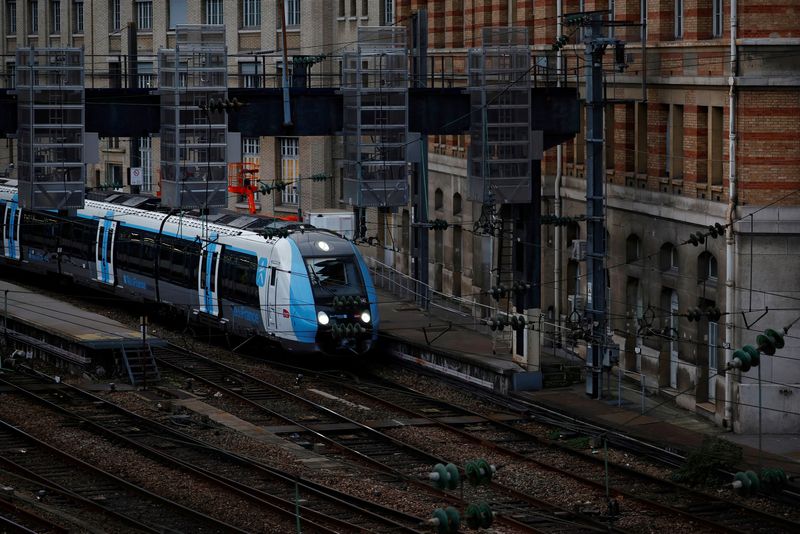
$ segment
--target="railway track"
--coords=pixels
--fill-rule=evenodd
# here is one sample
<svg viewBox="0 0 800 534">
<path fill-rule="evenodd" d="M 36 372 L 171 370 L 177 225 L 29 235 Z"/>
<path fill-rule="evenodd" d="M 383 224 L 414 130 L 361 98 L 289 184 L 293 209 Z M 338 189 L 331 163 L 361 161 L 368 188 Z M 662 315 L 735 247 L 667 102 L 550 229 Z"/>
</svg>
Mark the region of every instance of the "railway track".
<svg viewBox="0 0 800 534">
<path fill-rule="evenodd" d="M 198 441 L 190 436 L 144 418 L 80 389 L 66 385 L 55 387 L 42 387 L 42 377 L 16 374 L 0 379 L 0 383 L 10 386 L 30 397 L 76 419 L 76 424 L 104 434 L 108 437 L 122 442 L 171 467 L 175 467 L 201 477 L 264 508 L 264 512 L 270 512 L 299 522 L 304 528 L 317 532 L 415 532 L 422 519 L 323 487 L 313 482 L 295 477 L 257 462 Z M 302 505 L 296 500 L 298 493 L 301 497 Z"/>
<path fill-rule="evenodd" d="M 107 516 L 111 522 L 108 527 L 121 524 L 127 526 L 127 530 L 146 532 L 239 532 L 236 528 L 194 511 L 110 474 L 47 444 L 15 427 L 0 421 L 0 463 L 4 469 L 40 483 L 45 487 L 56 490 L 43 496 L 55 507 L 77 517 L 88 512 Z"/>
<path fill-rule="evenodd" d="M 282 419 L 284 430 L 278 425 L 271 428 L 275 433 L 296 434 L 302 439 L 321 441 L 335 449 L 334 457 L 348 461 L 359 460 L 391 477 L 385 480 L 412 486 L 420 491 L 448 499 L 451 504 L 465 507 L 467 503 L 455 496 L 455 492 L 443 492 L 422 481 L 436 463 L 446 463 L 446 460 L 392 438 L 375 429 L 339 414 L 330 409 L 287 390 L 257 379 L 231 366 L 176 348 L 158 348 L 153 352 L 162 370 L 169 369 L 221 390 L 252 408 L 267 412 L 266 420 Z M 489 502 L 500 522 L 519 531 L 552 532 L 580 532 L 609 531 L 608 525 L 545 502 L 538 498 L 496 483 L 474 490 L 472 497 Z M 263 415 L 255 419 L 265 420 Z"/>
<path fill-rule="evenodd" d="M 534 463 L 538 466 L 581 481 L 600 489 L 605 489 L 605 459 L 601 456 L 587 453 L 556 442 L 546 441 L 507 422 L 433 398 L 395 383 L 382 380 L 371 382 L 361 381 L 344 383 L 340 380 L 327 382 L 332 386 L 344 392 L 359 394 L 373 403 L 379 403 L 407 416 L 425 419 L 464 438 L 489 447 L 509 457 Z M 721 532 L 800 532 L 800 523 L 735 502 L 707 494 L 612 462 L 610 468 L 608 485 L 616 496 L 637 500 L 652 507 L 684 517 L 704 527 Z M 459 424 L 459 420 L 470 423 Z"/>
</svg>

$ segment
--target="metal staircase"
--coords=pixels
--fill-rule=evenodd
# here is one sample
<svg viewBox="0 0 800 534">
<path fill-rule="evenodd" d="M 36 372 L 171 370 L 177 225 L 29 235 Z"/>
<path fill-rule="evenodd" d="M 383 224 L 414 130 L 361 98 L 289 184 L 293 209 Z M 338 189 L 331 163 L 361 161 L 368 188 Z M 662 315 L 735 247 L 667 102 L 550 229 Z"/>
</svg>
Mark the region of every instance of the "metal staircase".
<svg viewBox="0 0 800 534">
<path fill-rule="evenodd" d="M 123 345 L 121 349 L 123 362 L 128 373 L 130 383 L 134 386 L 138 386 L 150 383 L 151 384 L 157 383 L 160 379 L 160 373 L 157 367 L 155 359 L 149 344 L 134 348 L 133 346 L 126 349 Z"/>
</svg>

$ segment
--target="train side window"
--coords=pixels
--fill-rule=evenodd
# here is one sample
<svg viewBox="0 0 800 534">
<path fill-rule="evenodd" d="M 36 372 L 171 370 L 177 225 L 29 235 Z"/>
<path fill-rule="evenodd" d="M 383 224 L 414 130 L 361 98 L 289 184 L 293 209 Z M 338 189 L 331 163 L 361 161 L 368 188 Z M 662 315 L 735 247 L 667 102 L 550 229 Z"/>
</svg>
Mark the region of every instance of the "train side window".
<svg viewBox="0 0 800 534">
<path fill-rule="evenodd" d="M 276 284 L 276 277 L 277 269 L 273 268 L 271 268 L 271 272 L 270 283 L 271 286 L 275 286 Z"/>
<path fill-rule="evenodd" d="M 221 271 L 219 275 L 222 294 L 224 298 L 255 307 L 259 306 L 258 292 L 255 280 L 256 279 L 257 263 L 256 257 L 251 255 L 228 250 L 224 250 L 220 264 Z"/>
</svg>

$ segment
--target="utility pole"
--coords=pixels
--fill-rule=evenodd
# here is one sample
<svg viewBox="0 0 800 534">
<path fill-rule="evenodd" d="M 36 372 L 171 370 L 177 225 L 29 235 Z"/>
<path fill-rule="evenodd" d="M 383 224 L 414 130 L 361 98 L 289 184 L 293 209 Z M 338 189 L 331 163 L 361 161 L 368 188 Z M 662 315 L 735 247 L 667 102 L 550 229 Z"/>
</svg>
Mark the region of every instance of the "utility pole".
<svg viewBox="0 0 800 534">
<path fill-rule="evenodd" d="M 599 399 L 601 395 L 601 378 L 603 349 L 606 343 L 606 302 L 605 233 L 603 151 L 604 136 L 603 119 L 604 112 L 603 89 L 603 56 L 609 41 L 601 33 L 604 12 L 588 13 L 588 21 L 583 23 L 586 33 L 585 44 L 587 127 L 586 183 L 587 229 L 587 268 L 589 273 L 587 295 L 592 299 L 588 309 L 592 323 L 592 337 L 587 358 L 588 370 L 586 388 L 586 393 L 592 398 Z"/>
<path fill-rule="evenodd" d="M 413 163 L 414 187 L 414 215 L 415 221 L 414 230 L 416 255 L 415 262 L 414 276 L 420 283 L 420 289 L 427 288 L 429 279 L 428 273 L 429 237 L 427 225 L 428 219 L 428 211 L 427 192 L 428 186 L 427 135 L 420 135 L 420 163 Z M 412 62 L 412 78 L 415 87 L 425 87 L 427 80 L 427 50 L 428 36 L 427 9 L 419 9 L 412 16 L 412 35 L 411 40 Z M 428 295 L 426 289 L 421 301 L 422 307 L 427 308 Z"/>
<path fill-rule="evenodd" d="M 128 67 L 128 88 L 134 88 L 138 87 L 138 74 L 137 23 L 132 21 L 127 24 Z M 130 167 L 141 167 L 141 162 L 139 150 L 140 138 L 136 136 L 130 137 L 130 166 L 128 172 L 128 184 L 130 184 Z M 130 186 L 131 193 L 140 193 L 140 186 Z M 105 181 L 108 182 L 108 176 Z"/>
</svg>

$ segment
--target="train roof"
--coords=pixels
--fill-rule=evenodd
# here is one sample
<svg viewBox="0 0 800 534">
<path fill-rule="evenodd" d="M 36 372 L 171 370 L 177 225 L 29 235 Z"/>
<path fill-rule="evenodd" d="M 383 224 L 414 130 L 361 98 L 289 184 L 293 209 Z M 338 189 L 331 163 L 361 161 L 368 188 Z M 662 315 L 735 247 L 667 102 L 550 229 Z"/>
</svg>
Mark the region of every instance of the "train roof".
<svg viewBox="0 0 800 534">
<path fill-rule="evenodd" d="M 324 241 L 331 243 L 343 242 L 348 249 L 343 249 L 341 245 L 334 247 L 338 254 L 352 251 L 348 241 L 337 234 L 306 224 L 273 217 L 245 214 L 230 210 L 225 210 L 202 216 L 198 210 L 190 210 L 168 222 L 175 222 L 190 228 L 207 230 L 223 235 L 257 238 L 271 238 L 290 234 L 303 253 L 313 253 L 318 255 L 323 251 L 312 245 L 320 240 L 319 233 L 325 234 Z M 175 211 L 161 205 L 159 198 L 147 195 L 123 193 L 112 191 L 93 191 L 87 193 L 85 208 L 105 212 L 111 204 L 115 213 L 132 215 L 159 222 L 165 218 L 175 215 Z M 12 195 L 17 189 L 17 180 L 0 180 L 0 190 Z M 317 235 L 312 240 L 311 235 Z"/>
</svg>

